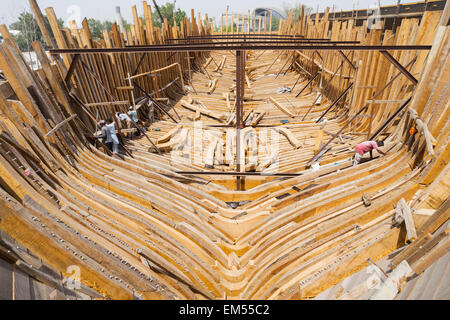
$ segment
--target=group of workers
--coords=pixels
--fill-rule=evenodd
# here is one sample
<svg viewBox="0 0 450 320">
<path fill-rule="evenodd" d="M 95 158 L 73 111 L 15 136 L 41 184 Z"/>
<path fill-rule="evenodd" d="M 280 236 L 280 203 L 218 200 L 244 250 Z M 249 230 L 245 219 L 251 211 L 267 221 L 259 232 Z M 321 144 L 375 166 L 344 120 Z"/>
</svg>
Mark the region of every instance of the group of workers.
<svg viewBox="0 0 450 320">
<path fill-rule="evenodd" d="M 102 139 L 104 144 L 114 153 L 118 153 L 118 149 L 119 141 L 116 132 L 115 125 L 112 119 L 108 118 L 108 119 L 99 121 L 98 125 L 101 129 L 101 134 L 94 137 Z M 372 151 L 376 150 L 383 155 L 387 154 L 378 148 L 384 146 L 383 141 L 365 141 L 360 143 L 355 146 L 355 152 L 353 164 L 355 166 L 359 164 L 361 160 L 365 153 L 369 152 L 371 160 L 373 158 Z M 121 121 L 126 122 L 128 128 L 132 127 L 132 120 L 136 126 L 139 126 L 139 119 L 136 110 L 130 105 L 128 113 L 122 113 L 116 112 L 115 116 L 116 116 L 120 129 L 122 129 Z M 140 135 L 140 130 L 145 131 L 145 126 L 141 126 L 143 128 L 137 131 L 137 135 Z"/>
<path fill-rule="evenodd" d="M 121 130 L 122 128 L 121 122 L 123 121 L 127 124 L 127 128 L 131 128 L 132 126 L 131 120 L 132 121 L 137 124 L 139 121 L 139 120 L 136 109 L 135 111 L 131 105 L 129 108 L 129 109 L 128 113 L 122 113 L 116 112 L 115 114 L 118 121 L 119 127 Z"/>
<path fill-rule="evenodd" d="M 98 125 L 101 130 L 101 134 L 97 136 L 94 136 L 94 138 L 102 139 L 102 141 L 110 151 L 114 153 L 118 153 L 119 140 L 116 133 L 115 122 L 110 118 L 98 121 Z M 116 112 L 115 116 L 120 129 L 122 129 L 122 121 L 124 121 L 128 128 L 132 128 L 132 120 L 136 126 L 139 126 L 139 119 L 136 110 L 130 105 L 128 113 L 122 113 Z M 141 126 L 143 127 L 138 127 L 137 134 L 139 136 L 141 130 L 145 131 L 145 126 Z"/>
</svg>

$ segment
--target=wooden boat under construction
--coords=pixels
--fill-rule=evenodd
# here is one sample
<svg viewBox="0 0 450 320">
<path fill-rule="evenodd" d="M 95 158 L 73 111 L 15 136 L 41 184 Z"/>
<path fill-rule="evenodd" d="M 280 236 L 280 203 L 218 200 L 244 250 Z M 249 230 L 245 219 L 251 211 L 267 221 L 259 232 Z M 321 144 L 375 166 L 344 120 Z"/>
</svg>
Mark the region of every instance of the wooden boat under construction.
<svg viewBox="0 0 450 320">
<path fill-rule="evenodd" d="M 367 18 L 335 16 L 332 11 L 282 20 L 278 32 L 250 28 L 215 33 L 208 19 L 194 13 L 173 27 L 166 20 L 160 29 L 152 25 L 152 11 L 145 0 L 142 7 L 133 6 L 134 23 L 126 33 L 114 24 L 111 32 L 104 31 L 102 40 L 93 40 L 86 19 L 79 30 L 74 22 L 67 28 L 59 28 L 53 8 L 44 9 L 52 30 L 47 28 L 36 0 L 29 2 L 50 51 L 47 55 L 39 41 L 32 44 L 42 68 L 31 70 L 5 26 L 0 26 L 4 41 L 0 46 L 0 69 L 5 79 L 0 86 L 0 299 L 449 299 L 449 109 L 449 5 L 444 1 L 424 1 L 420 13 L 398 15 L 393 24 L 384 18 L 374 24 Z M 97 138 L 99 120 L 113 118 L 120 144 L 118 153 L 113 153 Z M 367 154 L 358 165 L 354 165 L 355 145 L 367 140 L 383 140 L 384 157 L 374 149 L 372 160 Z M 117 112 L 126 113 L 131 105 L 143 124 L 128 126 L 113 115 Z"/>
</svg>

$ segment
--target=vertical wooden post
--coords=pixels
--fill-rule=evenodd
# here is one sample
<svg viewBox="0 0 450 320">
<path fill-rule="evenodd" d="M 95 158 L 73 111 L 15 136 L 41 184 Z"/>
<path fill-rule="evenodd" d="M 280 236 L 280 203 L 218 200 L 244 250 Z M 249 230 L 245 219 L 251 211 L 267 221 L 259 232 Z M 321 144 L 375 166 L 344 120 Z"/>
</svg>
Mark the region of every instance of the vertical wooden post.
<svg viewBox="0 0 450 320">
<path fill-rule="evenodd" d="M 231 33 L 234 34 L 234 14 L 232 10 L 231 13 Z"/>
<path fill-rule="evenodd" d="M 132 99 L 133 109 L 136 110 L 135 100 L 134 95 L 134 90 L 131 90 L 131 95 Z M 129 85 L 131 87 L 133 86 L 130 78 L 130 74 L 128 73 L 127 73 Z M 156 77 L 156 75 L 152 75 L 155 77 Z"/>
<path fill-rule="evenodd" d="M 258 33 L 260 34 L 261 33 L 261 29 L 262 19 L 259 15 L 258 28 Z"/>
<path fill-rule="evenodd" d="M 36 1 L 37 0 L 29 0 L 30 5 L 32 10 L 34 14 L 38 25 L 44 38 L 46 44 L 49 48 L 53 49 L 56 47 L 54 42 L 46 25 L 45 22 L 43 15 Z"/>
<path fill-rule="evenodd" d="M 270 16 L 269 20 L 270 18 L 269 25 L 269 32 L 271 35 L 272 31 L 272 10 L 270 10 Z"/>
<path fill-rule="evenodd" d="M 264 33 L 266 33 L 267 18 L 267 12 L 265 12 L 264 15 Z"/>
<path fill-rule="evenodd" d="M 369 139 L 371 135 L 372 123 L 374 115 L 374 104 L 372 103 L 369 108 L 370 108 L 369 124 L 368 129 L 367 135 L 367 139 Z"/>
<path fill-rule="evenodd" d="M 250 14 L 250 10 L 248 10 L 248 34 L 250 34 L 250 18 L 251 20 Z"/>
<path fill-rule="evenodd" d="M 226 31 L 224 32 L 228 33 L 228 6 L 227 6 L 225 19 L 226 21 L 226 30 L 225 28 Z"/>
</svg>

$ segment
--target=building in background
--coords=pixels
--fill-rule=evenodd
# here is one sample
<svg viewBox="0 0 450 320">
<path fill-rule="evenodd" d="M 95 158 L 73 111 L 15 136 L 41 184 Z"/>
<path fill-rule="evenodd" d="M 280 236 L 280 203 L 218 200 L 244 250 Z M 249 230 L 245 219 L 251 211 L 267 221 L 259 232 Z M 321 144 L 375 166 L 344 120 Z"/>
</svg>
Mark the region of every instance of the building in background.
<svg viewBox="0 0 450 320">
<path fill-rule="evenodd" d="M 267 28 L 269 28 L 271 12 L 273 18 L 277 20 L 282 20 L 286 19 L 286 17 L 281 9 L 273 7 L 260 7 L 253 10 L 244 13 L 240 12 L 234 12 L 222 13 L 220 20 L 222 21 L 221 25 L 222 25 L 224 29 L 228 20 L 229 31 L 231 31 L 232 19 L 233 21 L 233 28 L 240 30 L 248 31 L 248 19 L 250 14 L 250 32 L 258 31 L 261 27 L 261 30 L 265 30 L 265 23 L 267 23 Z"/>
</svg>

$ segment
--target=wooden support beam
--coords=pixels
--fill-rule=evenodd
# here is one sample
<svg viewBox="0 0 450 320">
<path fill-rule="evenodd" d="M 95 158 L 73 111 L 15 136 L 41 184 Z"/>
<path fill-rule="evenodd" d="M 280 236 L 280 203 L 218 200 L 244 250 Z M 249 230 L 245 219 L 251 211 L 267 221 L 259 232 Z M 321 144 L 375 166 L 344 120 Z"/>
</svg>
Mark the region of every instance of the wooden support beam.
<svg viewBox="0 0 450 320">
<path fill-rule="evenodd" d="M 0 94 L 2 94 L 5 99 L 8 99 L 15 94 L 14 91 L 8 81 L 1 81 L 0 84 Z"/>
<path fill-rule="evenodd" d="M 256 65 L 250 66 L 246 66 L 245 69 L 247 72 L 250 72 L 259 68 L 264 67 L 270 65 L 270 63 L 265 63 L 263 64 Z"/>
<path fill-rule="evenodd" d="M 68 122 L 72 120 L 76 117 L 77 117 L 77 114 L 73 114 L 68 118 L 59 123 L 52 129 L 46 134 L 45 133 L 45 137 L 47 137 L 53 134 L 54 133 L 64 125 L 68 123 Z"/>
<path fill-rule="evenodd" d="M 366 110 L 368 108 L 369 104 L 367 104 L 361 108 L 351 119 L 347 121 L 345 125 L 341 127 L 341 129 L 321 148 L 324 149 L 355 119 L 362 114 L 362 112 Z M 401 73 L 402 72 L 399 72 L 390 79 L 388 83 L 376 93 L 375 92 L 374 96 L 371 98 L 374 99 L 380 95 L 386 88 L 388 88 Z M 396 116 L 397 112 L 392 116 L 382 125 L 380 129 L 379 129 L 373 134 L 371 139 L 380 133 L 387 123 L 389 123 Z M 317 153 L 307 164 L 307 166 L 310 166 L 312 162 L 316 159 Z M 411 60 L 406 67 L 413 64 L 416 60 L 417 56 Z M 411 96 L 405 103 L 406 104 L 401 107 L 396 111 L 400 112 L 401 108 L 405 106 L 411 100 Z"/>
<path fill-rule="evenodd" d="M 397 205 L 400 209 L 404 220 L 407 232 L 407 236 L 408 240 L 413 241 L 417 238 L 417 235 L 414 223 L 414 220 L 409 207 L 404 199 L 405 198 L 401 198 Z"/>
<path fill-rule="evenodd" d="M 361 86 L 356 86 L 356 89 L 373 89 L 378 87 L 375 85 L 359 85 Z"/>
<path fill-rule="evenodd" d="M 205 63 L 203 67 L 206 69 L 211 62 L 212 62 L 213 58 L 211 57 L 209 57 L 207 61 Z"/>
<path fill-rule="evenodd" d="M 450 197 L 447 197 L 446 199 L 433 214 L 433 215 L 429 217 L 427 221 L 420 227 L 417 233 L 420 237 L 423 234 L 429 233 L 434 231 L 435 230 L 447 220 L 450 218 Z"/>
<path fill-rule="evenodd" d="M 180 102 L 181 106 L 182 106 L 195 112 L 199 111 L 200 113 L 210 117 L 217 120 L 221 122 L 227 119 L 227 116 L 224 114 L 219 114 L 216 112 L 210 111 L 199 107 L 195 105 L 191 104 L 184 100 L 181 100 Z"/>
<path fill-rule="evenodd" d="M 264 111 L 262 112 L 261 112 L 255 117 L 254 118 L 252 121 L 251 125 L 254 127 L 254 126 L 259 125 L 257 124 L 261 121 L 264 116 L 266 112 Z"/>
<path fill-rule="evenodd" d="M 115 87 L 116 90 L 134 90 L 134 87 L 132 86 L 118 86 L 120 87 Z"/>
<path fill-rule="evenodd" d="M 55 42 L 54 41 L 49 30 L 48 29 L 43 15 L 38 5 L 36 0 L 29 0 L 30 6 L 32 10 L 36 20 L 44 39 L 47 46 L 52 49 L 56 48 Z"/>
<path fill-rule="evenodd" d="M 276 100 L 272 97 L 269 97 L 269 100 L 279 109 L 286 114 L 292 118 L 296 117 L 295 116 L 295 115 L 291 113 L 288 109 L 281 105 L 281 103 Z"/>
<path fill-rule="evenodd" d="M 312 109 L 316 104 L 319 99 L 320 97 L 321 99 L 321 93 L 318 92 L 316 98 L 312 104 L 311 103 L 310 109 L 309 107 L 306 113 L 305 113 L 302 119 L 303 122 L 305 119 Z"/>
<path fill-rule="evenodd" d="M 436 143 L 436 139 L 433 137 L 428 129 L 428 127 L 418 116 L 417 112 L 413 109 L 409 108 L 409 112 L 412 119 L 415 120 L 417 128 L 418 128 L 421 133 L 423 133 L 426 142 L 427 150 L 430 155 L 434 155 L 434 144 Z"/>
<path fill-rule="evenodd" d="M 282 127 L 278 127 L 280 128 L 270 128 L 273 130 L 277 131 L 286 137 L 286 138 L 292 146 L 296 149 L 300 148 L 302 146 L 301 144 L 291 131 L 289 129 Z"/>
<path fill-rule="evenodd" d="M 449 228 L 450 222 L 447 221 L 444 225 L 439 228 L 431 237 L 430 233 L 426 238 L 429 239 L 421 245 L 418 249 L 406 258 L 406 259 L 409 264 L 413 264 L 421 259 L 430 251 L 443 239 L 449 234 Z"/>
<path fill-rule="evenodd" d="M 323 136 L 323 130 L 318 130 L 317 133 L 315 142 L 314 149 L 313 148 L 314 153 L 317 153 L 319 149 L 322 142 Z"/>
<path fill-rule="evenodd" d="M 245 78 L 248 88 L 251 89 L 251 85 L 247 72 L 245 75 Z"/>
<path fill-rule="evenodd" d="M 208 90 L 208 94 L 212 94 L 214 91 L 217 85 L 218 79 L 219 78 L 215 78 L 215 79 L 209 82 L 209 86 L 210 86 Z"/>
<path fill-rule="evenodd" d="M 101 102 L 85 104 L 86 107 L 105 106 L 124 105 L 128 105 L 129 103 L 129 101 L 113 101 L 111 102 Z"/>
<path fill-rule="evenodd" d="M 175 67 L 179 65 L 179 63 L 173 63 L 173 64 L 166 66 L 162 68 L 157 69 L 142 73 L 138 74 L 125 78 L 125 80 L 131 80 L 148 75 L 152 75 L 169 69 L 173 67 Z"/>
<path fill-rule="evenodd" d="M 429 252 L 412 266 L 412 268 L 416 274 L 420 274 L 433 264 L 436 261 L 440 258 L 447 253 L 450 246 L 450 236 L 447 235 L 445 239 L 443 240 L 437 245 Z"/>
<path fill-rule="evenodd" d="M 310 72 L 303 67 L 296 61 L 293 63 L 296 65 L 304 72 L 309 76 L 311 77 L 312 76 Z"/>
<path fill-rule="evenodd" d="M 403 103 L 407 100 L 397 100 L 393 99 L 391 100 L 367 100 L 366 103 L 381 103 L 379 104 L 384 103 Z"/>
</svg>

